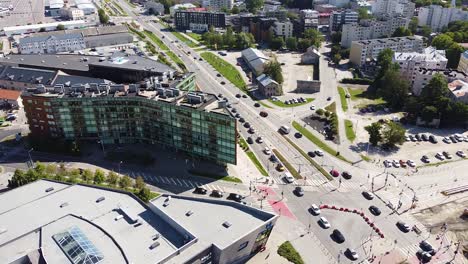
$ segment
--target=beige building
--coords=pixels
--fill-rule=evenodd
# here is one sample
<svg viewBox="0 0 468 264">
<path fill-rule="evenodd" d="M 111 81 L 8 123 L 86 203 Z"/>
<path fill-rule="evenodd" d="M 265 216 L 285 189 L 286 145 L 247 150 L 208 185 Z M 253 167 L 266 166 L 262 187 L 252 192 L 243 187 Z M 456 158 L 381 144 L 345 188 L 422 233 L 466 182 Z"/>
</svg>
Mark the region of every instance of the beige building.
<svg viewBox="0 0 468 264">
<path fill-rule="evenodd" d="M 416 73 L 420 68 L 433 69 L 445 69 L 447 65 L 447 59 L 445 55 L 445 50 L 438 50 L 433 47 L 429 47 L 420 52 L 395 52 L 392 61 L 399 64 L 402 77 L 409 81 L 413 86 L 413 80 Z"/>
<path fill-rule="evenodd" d="M 282 94 L 281 89 L 281 85 L 274 80 L 270 77 L 264 74 L 263 74 L 257 78 L 258 84 L 258 88 L 261 94 L 268 98 L 272 96 L 278 96 Z"/>
<path fill-rule="evenodd" d="M 367 60 L 372 60 L 377 59 L 379 53 L 383 50 L 388 48 L 395 52 L 420 52 L 424 49 L 424 45 L 422 37 L 410 36 L 412 37 L 399 37 L 393 38 L 373 39 L 369 40 L 353 41 L 351 45 L 350 56 L 350 61 L 356 65 L 361 66 L 365 64 Z"/>
<path fill-rule="evenodd" d="M 276 21 L 275 23 L 274 21 L 273 28 L 272 26 L 275 35 L 278 36 L 284 37 L 285 38 L 292 37 L 293 31 L 293 24 L 289 21 L 279 22 L 281 21 Z"/>
<path fill-rule="evenodd" d="M 468 50 L 463 53 L 462 54 L 460 58 L 459 64 L 457 69 L 460 71 L 461 71 L 468 74 Z"/>
<path fill-rule="evenodd" d="M 460 80 L 456 80 L 448 84 L 448 89 L 451 91 L 450 96 L 454 101 L 459 101 L 468 104 L 468 83 Z"/>
</svg>

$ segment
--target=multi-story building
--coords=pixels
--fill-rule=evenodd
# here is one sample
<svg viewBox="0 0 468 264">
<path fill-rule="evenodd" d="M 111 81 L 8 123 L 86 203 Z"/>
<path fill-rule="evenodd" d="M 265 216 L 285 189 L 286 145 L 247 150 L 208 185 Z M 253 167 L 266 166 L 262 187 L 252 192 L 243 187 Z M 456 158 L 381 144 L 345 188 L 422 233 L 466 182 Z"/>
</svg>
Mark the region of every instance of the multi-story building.
<svg viewBox="0 0 468 264">
<path fill-rule="evenodd" d="M 336 6 L 328 4 L 322 4 L 318 5 L 314 5 L 314 10 L 319 12 L 320 13 L 330 13 L 337 10 L 338 8 Z"/>
<path fill-rule="evenodd" d="M 65 52 L 81 50 L 86 48 L 84 38 L 82 34 L 70 33 L 72 34 L 65 34 L 44 36 L 34 37 L 28 37 L 20 39 L 19 46 L 19 52 L 22 54 L 52 54 L 61 52 Z"/>
<path fill-rule="evenodd" d="M 188 154 L 194 157 L 220 163 L 236 164 L 236 120 L 225 107 L 228 102 L 219 100 L 215 95 L 198 92 L 185 92 L 176 88 L 170 83 L 166 84 L 153 80 L 149 85 L 144 87 L 138 84 L 122 85 L 95 84 L 85 85 L 78 85 L 68 88 L 58 85 L 54 87 L 39 87 L 23 93 L 23 102 L 30 129 L 33 137 L 72 140 L 88 140 L 93 141 L 100 140 L 106 144 L 134 143 L 138 142 L 162 145 Z"/>
<path fill-rule="evenodd" d="M 174 16 L 176 11 L 179 11 L 179 8 L 181 11 L 185 10 L 190 9 L 198 7 L 191 3 L 184 3 L 182 4 L 178 4 L 174 5 L 169 8 L 171 17 L 172 16 Z"/>
<path fill-rule="evenodd" d="M 466 104 L 468 104 L 468 82 L 462 81 L 460 80 L 456 80 L 449 83 L 448 84 L 448 89 L 450 90 L 450 94 L 449 95 L 452 100 L 462 102 Z"/>
<path fill-rule="evenodd" d="M 468 50 L 467 50 L 461 54 L 460 59 L 458 66 L 458 70 L 468 74 Z"/>
<path fill-rule="evenodd" d="M 159 15 L 164 15 L 165 11 L 164 5 L 160 3 L 155 1 L 156 0 L 151 0 L 144 3 L 145 8 L 147 9 L 149 13 Z"/>
<path fill-rule="evenodd" d="M 286 38 L 291 37 L 292 37 L 293 33 L 293 23 L 289 21 L 279 22 L 281 21 L 275 21 L 272 27 L 272 29 L 275 35 L 278 36 Z"/>
<path fill-rule="evenodd" d="M 328 4 L 333 5 L 340 8 L 346 7 L 348 4 L 349 6 L 350 0 L 329 0 L 328 3 Z"/>
<path fill-rule="evenodd" d="M 85 18 L 85 14 L 84 14 L 83 10 L 76 8 L 66 8 L 68 9 L 64 9 L 63 16 L 65 16 L 70 20 L 82 20 Z"/>
<path fill-rule="evenodd" d="M 381 51 L 385 49 L 390 49 L 395 52 L 422 52 L 424 46 L 423 37 L 412 36 L 410 37 L 400 37 L 390 38 L 376 39 L 357 41 L 353 41 L 351 45 L 350 56 L 350 61 L 355 64 L 359 66 L 363 66 L 368 60 L 375 60 L 378 56 Z"/>
<path fill-rule="evenodd" d="M 279 9 L 281 9 L 281 2 L 272 0 L 267 0 L 263 2 L 265 3 L 264 4 L 263 9 L 265 11 L 275 11 Z"/>
<path fill-rule="evenodd" d="M 234 0 L 207 0 L 206 2 L 205 0 L 203 6 L 208 8 L 211 10 L 218 11 L 227 10 L 231 10 L 234 4 Z"/>
<path fill-rule="evenodd" d="M 434 31 L 439 31 L 448 26 L 449 22 L 460 20 L 468 20 L 468 11 L 464 11 L 458 8 L 445 8 L 441 6 L 437 5 L 432 5 L 428 6 L 419 8 L 418 17 L 418 26 L 428 26 Z"/>
<path fill-rule="evenodd" d="M 409 23 L 409 19 L 401 16 L 392 16 L 394 17 L 389 17 L 378 20 L 373 19 L 367 20 L 362 20 L 358 23 L 343 24 L 342 31 L 341 46 L 348 48 L 351 46 L 352 41 L 367 40 L 391 36 L 397 28 L 402 27 L 407 28 Z"/>
<path fill-rule="evenodd" d="M 420 68 L 413 74 L 412 87 L 412 91 L 414 95 L 419 95 L 424 88 L 436 74 L 441 74 L 446 78 L 449 83 L 458 80 L 460 80 L 464 82 L 468 82 L 468 76 L 466 73 L 455 70 L 445 69 L 434 69 Z"/>
<path fill-rule="evenodd" d="M 308 29 L 317 29 L 319 24 L 319 12 L 315 10 L 307 9 L 304 10 L 300 10 L 299 16 L 300 18 L 300 29 L 295 31 L 297 31 L 302 32 Z"/>
<path fill-rule="evenodd" d="M 414 16 L 415 4 L 409 0 L 376 0 L 373 6 L 372 13 L 378 17 L 393 16 L 398 15 L 412 19 L 411 18 Z"/>
<path fill-rule="evenodd" d="M 17 90 L 21 91 L 27 88 L 31 88 L 35 87 L 39 84 L 47 85 L 51 85 L 57 77 L 57 71 L 49 70 L 26 68 L 22 67 L 6 66 L 4 67 L 0 66 L 0 88 L 12 90 Z"/>
<path fill-rule="evenodd" d="M 447 59 L 445 56 L 445 50 L 437 50 L 433 47 L 429 47 L 420 52 L 395 52 L 392 60 L 397 63 L 400 67 L 400 72 L 403 78 L 409 81 L 412 86 L 413 84 L 413 78 L 419 69 L 419 68 L 434 69 L 445 69 L 447 65 Z"/>
<path fill-rule="evenodd" d="M 330 31 L 339 31 L 341 30 L 343 25 L 346 24 L 356 23 L 358 22 L 358 18 L 359 16 L 357 12 L 352 10 L 345 10 L 341 11 L 334 11 L 331 13 L 329 23 L 329 27 Z"/>
<path fill-rule="evenodd" d="M 216 28 L 225 28 L 226 24 L 225 13 L 211 12 L 203 12 L 181 11 L 176 11 L 175 14 L 175 27 L 179 30 L 190 30 L 194 31 L 203 32 L 207 31 L 212 26 Z"/>
<path fill-rule="evenodd" d="M 282 94 L 282 92 L 281 85 L 274 80 L 269 76 L 264 74 L 263 74 L 256 78 L 258 85 L 258 89 L 262 95 L 266 97 L 267 98 L 269 98 L 273 96 L 278 96 Z"/>
</svg>

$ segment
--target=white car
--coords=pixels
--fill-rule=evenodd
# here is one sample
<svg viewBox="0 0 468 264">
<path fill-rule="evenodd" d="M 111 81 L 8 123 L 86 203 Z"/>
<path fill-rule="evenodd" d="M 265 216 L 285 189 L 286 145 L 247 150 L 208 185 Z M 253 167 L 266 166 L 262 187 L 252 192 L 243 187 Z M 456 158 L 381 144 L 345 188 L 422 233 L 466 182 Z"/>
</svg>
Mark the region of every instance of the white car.
<svg viewBox="0 0 468 264">
<path fill-rule="evenodd" d="M 266 155 L 271 155 L 271 150 L 267 147 L 265 147 L 264 152 Z"/>
<path fill-rule="evenodd" d="M 326 229 L 330 228 L 331 226 L 327 219 L 324 217 L 320 217 L 319 219 L 319 223 Z"/>
<path fill-rule="evenodd" d="M 443 141 L 444 143 L 451 144 L 451 140 L 447 137 L 444 137 L 442 141 Z"/>
<path fill-rule="evenodd" d="M 416 165 L 414 161 L 412 160 L 408 160 L 407 163 L 407 165 L 411 167 L 415 167 Z"/>
<path fill-rule="evenodd" d="M 435 157 L 441 160 L 445 160 L 445 158 L 443 154 L 441 153 L 436 153 Z"/>
<path fill-rule="evenodd" d="M 294 178 L 289 172 L 285 172 L 287 173 L 284 173 L 284 175 L 283 179 L 288 183 L 292 183 L 294 182 Z"/>
<path fill-rule="evenodd" d="M 383 163 L 386 168 L 388 168 L 392 166 L 392 164 L 390 160 L 384 160 Z"/>
<path fill-rule="evenodd" d="M 323 151 L 319 150 L 315 150 L 315 154 L 321 157 L 322 156 L 324 155 Z"/>
<path fill-rule="evenodd" d="M 260 135 L 257 139 L 258 144 L 259 143 L 263 143 L 264 142 L 262 137 Z"/>
<path fill-rule="evenodd" d="M 345 253 L 347 253 L 351 260 L 358 260 L 359 258 L 359 256 L 357 252 L 353 249 L 348 248 L 346 251 L 348 251 Z"/>
<path fill-rule="evenodd" d="M 466 154 L 461 150 L 457 151 L 456 154 L 460 157 L 465 158 L 466 156 Z"/>
<path fill-rule="evenodd" d="M 400 165 L 398 160 L 393 160 L 392 163 L 395 168 L 399 168 L 400 166 Z"/>
<path fill-rule="evenodd" d="M 315 204 L 312 204 L 310 208 L 310 212 L 315 215 L 319 215 L 321 211 L 320 212 L 320 208 Z"/>
</svg>

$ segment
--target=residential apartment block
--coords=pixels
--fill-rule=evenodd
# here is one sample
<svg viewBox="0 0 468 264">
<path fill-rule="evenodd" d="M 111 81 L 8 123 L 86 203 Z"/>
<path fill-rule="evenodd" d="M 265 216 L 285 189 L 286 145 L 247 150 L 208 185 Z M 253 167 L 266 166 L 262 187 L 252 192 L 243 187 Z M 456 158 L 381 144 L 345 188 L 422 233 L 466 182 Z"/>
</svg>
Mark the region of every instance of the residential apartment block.
<svg viewBox="0 0 468 264">
<path fill-rule="evenodd" d="M 152 81 L 149 86 L 136 84 L 125 85 L 101 84 L 77 85 L 69 88 L 62 85 L 57 85 L 53 87 L 39 87 L 30 89 L 22 95 L 24 107 L 30 128 L 33 137 L 72 140 L 88 140 L 94 142 L 99 140 L 106 144 L 120 144 L 141 142 L 151 145 L 157 144 L 186 153 L 195 158 L 199 158 L 222 164 L 236 164 L 237 125 L 236 120 L 225 107 L 227 102 L 223 100 L 219 100 L 215 95 L 198 92 L 185 92 L 165 84 Z"/>
<path fill-rule="evenodd" d="M 458 70 L 468 74 L 468 50 L 465 51 L 465 52 L 461 54 L 459 62 L 458 69 L 457 67 Z"/>
<path fill-rule="evenodd" d="M 203 7 L 208 7 L 210 10 L 221 11 L 225 9 L 227 10 L 231 10 L 234 4 L 234 0 L 206 0 L 208 1 L 204 1 Z"/>
<path fill-rule="evenodd" d="M 348 48 L 351 47 L 352 41 L 369 40 L 378 38 L 391 36 L 397 28 L 402 27 L 407 28 L 409 23 L 410 19 L 400 16 L 392 16 L 394 17 L 389 17 L 378 20 L 370 19 L 372 20 L 362 20 L 358 23 L 343 24 L 342 31 L 341 46 Z"/>
<path fill-rule="evenodd" d="M 274 33 L 276 36 L 280 36 L 285 38 L 292 37 L 293 33 L 293 23 L 292 23 L 289 21 L 279 22 L 281 21 L 275 21 L 272 28 Z"/>
<path fill-rule="evenodd" d="M 468 74 L 456 70 L 444 69 L 435 69 L 419 68 L 413 76 L 412 85 L 412 91 L 414 95 L 419 95 L 424 88 L 434 76 L 436 74 L 442 74 L 447 80 L 450 83 L 457 80 L 460 80 L 464 82 L 468 82 Z"/>
<path fill-rule="evenodd" d="M 437 50 L 433 47 L 429 47 L 420 52 L 395 52 L 392 61 L 399 64 L 402 77 L 409 81 L 412 87 L 413 83 L 413 79 L 416 73 L 420 68 L 433 69 L 446 69 L 448 59 L 445 56 L 445 50 Z"/>
<path fill-rule="evenodd" d="M 358 16 L 359 16 L 357 12 L 352 10 L 345 10 L 341 11 L 333 11 L 330 16 L 329 25 L 330 32 L 331 31 L 339 31 L 341 30 L 343 25 L 346 24 L 357 23 L 358 21 Z"/>
<path fill-rule="evenodd" d="M 468 11 L 464 11 L 458 8 L 445 8 L 441 6 L 437 5 L 432 5 L 428 6 L 419 8 L 418 19 L 418 26 L 428 26 L 434 31 L 439 31 L 446 27 L 450 22 L 460 20 L 468 20 Z"/>
<path fill-rule="evenodd" d="M 359 66 L 363 66 L 368 60 L 373 60 L 377 59 L 379 53 L 383 50 L 388 48 L 395 52 L 422 52 L 424 47 L 423 38 L 415 36 L 409 37 L 397 37 L 393 38 L 373 39 L 369 40 L 353 41 L 351 45 L 350 56 L 350 61 L 355 64 Z"/>
<path fill-rule="evenodd" d="M 189 30 L 201 32 L 206 32 L 212 26 L 216 28 L 225 28 L 226 24 L 225 13 L 209 12 L 184 11 L 176 11 L 175 14 L 175 27 L 179 30 Z"/>
<path fill-rule="evenodd" d="M 414 16 L 415 4 L 409 0 L 377 0 L 373 6 L 372 13 L 379 17 L 392 16 L 399 15 L 410 19 Z"/>
<path fill-rule="evenodd" d="M 19 52 L 22 54 L 52 54 L 61 52 L 65 52 L 81 50 L 86 48 L 86 46 L 83 35 L 79 34 L 72 33 L 70 34 L 50 35 L 34 37 L 28 37 L 20 39 L 19 46 Z"/>
</svg>

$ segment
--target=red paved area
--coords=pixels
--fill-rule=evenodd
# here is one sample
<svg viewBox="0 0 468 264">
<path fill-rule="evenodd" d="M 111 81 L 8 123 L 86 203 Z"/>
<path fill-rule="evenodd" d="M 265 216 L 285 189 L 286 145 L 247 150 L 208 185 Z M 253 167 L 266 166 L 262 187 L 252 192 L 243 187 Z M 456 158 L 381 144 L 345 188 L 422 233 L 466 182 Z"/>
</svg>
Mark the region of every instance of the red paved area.
<svg viewBox="0 0 468 264">
<path fill-rule="evenodd" d="M 259 197 L 266 196 L 266 200 L 268 203 L 277 214 L 296 220 L 296 218 L 292 212 L 289 209 L 287 205 L 281 198 L 281 194 L 278 195 L 271 187 L 265 186 L 258 186 L 257 189 L 261 191 L 257 194 Z"/>
</svg>

